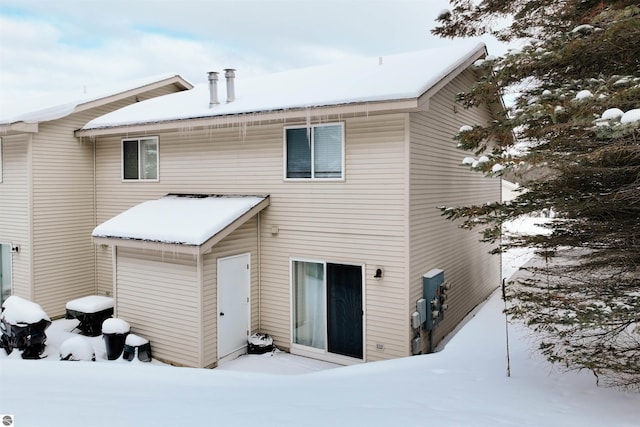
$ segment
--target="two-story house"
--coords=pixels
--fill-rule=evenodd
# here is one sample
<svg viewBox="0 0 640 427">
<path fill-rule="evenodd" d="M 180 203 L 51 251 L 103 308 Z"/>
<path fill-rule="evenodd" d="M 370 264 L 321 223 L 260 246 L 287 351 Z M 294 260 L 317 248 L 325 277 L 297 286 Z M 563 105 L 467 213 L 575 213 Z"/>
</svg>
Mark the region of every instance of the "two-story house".
<svg viewBox="0 0 640 427">
<path fill-rule="evenodd" d="M 381 57 L 248 78 L 239 69 L 209 74 L 209 83 L 140 102 L 90 120 L 75 121 L 64 142 L 49 139 L 49 160 L 67 164 L 54 175 L 43 162 L 13 160 L 33 156 L 26 141 L 45 130 L 42 123 L 36 133 L 20 133 L 17 128 L 3 138 L 5 181 L 0 185 L 2 202 L 16 175 L 37 175 L 42 184 L 28 188 L 21 209 L 2 209 L 1 243 L 22 248 L 11 255 L 13 292 L 35 300 L 54 316 L 64 313 L 64 302 L 83 293 L 114 296 L 116 315 L 130 322 L 134 331 L 151 340 L 155 357 L 183 366 L 210 367 L 245 350 L 247 335 L 257 331 L 271 334 L 277 346 L 297 354 L 344 364 L 393 358 L 428 351 L 500 283 L 500 260 L 473 234 L 442 218 L 437 206 L 483 203 L 500 199 L 500 179 L 486 178 L 464 167 L 452 136 L 464 125 L 490 121 L 493 112 L 480 108 L 466 110 L 455 104 L 455 95 L 469 88 L 475 80 L 472 64 L 486 54 L 484 45 L 466 45 Z M 424 296 L 423 277 L 429 271 L 443 271 L 450 288 L 446 316 L 430 334 L 411 321 L 418 302 Z M 49 277 L 40 258 L 62 263 Z M 49 220 L 36 221 L 37 212 L 47 210 Z M 58 144 L 67 147 L 68 155 L 55 155 Z"/>
</svg>

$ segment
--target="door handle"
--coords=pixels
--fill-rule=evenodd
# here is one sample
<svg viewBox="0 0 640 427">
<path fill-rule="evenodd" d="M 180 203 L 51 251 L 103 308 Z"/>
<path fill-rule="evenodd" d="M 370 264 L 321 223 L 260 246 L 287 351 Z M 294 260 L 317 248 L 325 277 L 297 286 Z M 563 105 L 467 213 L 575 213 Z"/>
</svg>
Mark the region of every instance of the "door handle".
<svg viewBox="0 0 640 427">
<path fill-rule="evenodd" d="M 224 316 L 224 312 L 220 312 L 220 316 Z"/>
</svg>

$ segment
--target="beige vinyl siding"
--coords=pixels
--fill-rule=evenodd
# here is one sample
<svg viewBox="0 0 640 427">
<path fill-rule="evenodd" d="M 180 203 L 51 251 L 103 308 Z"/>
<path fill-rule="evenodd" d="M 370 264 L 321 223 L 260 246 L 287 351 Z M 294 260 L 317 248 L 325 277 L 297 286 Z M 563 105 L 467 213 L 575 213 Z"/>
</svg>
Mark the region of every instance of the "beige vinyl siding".
<svg viewBox="0 0 640 427">
<path fill-rule="evenodd" d="M 94 250 L 90 237 L 95 219 L 93 200 L 93 152 L 91 143 L 78 141 L 73 135 L 73 129 L 85 122 L 80 116 L 41 124 L 38 133 L 34 135 L 32 149 L 33 249 L 34 298 L 51 317 L 64 315 L 66 301 L 95 293 Z"/>
<path fill-rule="evenodd" d="M 118 267 L 116 291 L 117 295 L 116 315 L 130 324 L 132 333 L 138 334 L 150 340 L 154 357 L 175 364 L 196 367 L 200 367 L 200 308 L 201 304 L 195 256 L 174 253 L 117 248 L 117 263 Z"/>
<path fill-rule="evenodd" d="M 251 267 L 251 322 L 250 327 L 252 332 L 256 332 L 258 328 L 258 304 L 259 298 L 258 273 L 259 269 L 258 260 L 258 251 L 257 228 L 258 218 L 254 217 L 216 245 L 210 253 L 204 255 L 204 294 L 203 311 L 204 333 L 204 366 L 213 366 L 217 361 L 217 321 L 218 317 L 217 296 L 217 259 L 240 254 L 250 253 Z"/>
<path fill-rule="evenodd" d="M 404 164 L 405 114 L 345 119 L 345 181 L 283 181 L 283 124 L 194 130 L 159 133 L 160 179 L 155 183 L 121 181 L 120 137 L 101 137 L 96 141 L 97 164 L 97 216 L 99 224 L 142 201 L 160 197 L 169 192 L 244 194 L 270 194 L 271 205 L 262 212 L 260 322 L 261 330 L 275 336 L 277 345 L 288 349 L 290 342 L 290 289 L 289 264 L 291 256 L 367 265 L 365 304 L 367 347 L 367 361 L 406 355 L 409 351 L 406 310 L 408 297 L 403 266 L 405 221 L 404 205 L 405 181 Z M 111 282 L 108 251 L 98 251 L 100 288 L 106 290 Z M 369 284 L 377 266 L 385 268 L 385 278 Z M 385 345 L 385 351 L 375 351 L 376 342 Z M 278 227 L 278 233 L 271 235 L 272 227 Z M 305 124 L 289 122 L 285 125 Z"/>
<path fill-rule="evenodd" d="M 66 301 L 97 293 L 95 256 L 96 249 L 91 240 L 91 233 L 96 224 L 93 142 L 89 140 L 79 140 L 73 135 L 75 131 L 94 118 L 134 102 L 132 98 L 122 100 L 76 113 L 62 119 L 40 123 L 38 133 L 34 134 L 31 147 L 31 182 L 33 250 L 32 263 L 33 285 L 33 298 L 52 317 L 64 316 Z M 166 89 L 161 89 L 157 94 L 166 93 Z"/>
<path fill-rule="evenodd" d="M 457 149 L 453 137 L 462 125 L 483 124 L 491 118 L 485 109 L 464 109 L 458 105 L 454 111 L 455 94 L 467 90 L 473 83 L 473 73 L 465 71 L 430 100 L 429 112 L 411 114 L 410 225 L 410 275 L 411 291 L 409 303 L 413 312 L 416 300 L 422 297 L 422 275 L 436 267 L 445 271 L 445 279 L 453 285 L 450 292 L 449 309 L 445 315 L 445 320 L 436 328 L 434 337 L 436 343 L 453 329 L 458 322 L 476 305 L 490 294 L 500 283 L 500 257 L 488 254 L 490 246 L 479 242 L 480 236 L 477 231 L 463 230 L 441 216 L 437 206 L 460 206 L 500 200 L 501 184 L 499 178 L 487 178 L 461 165 L 462 158 L 469 154 Z"/>
<path fill-rule="evenodd" d="M 30 263 L 32 253 L 30 235 L 30 201 L 29 197 L 30 145 L 31 135 L 2 136 L 2 143 L 3 179 L 0 183 L 0 243 L 20 245 L 20 252 L 12 255 L 12 293 L 27 299 L 32 299 L 32 281 Z"/>
</svg>

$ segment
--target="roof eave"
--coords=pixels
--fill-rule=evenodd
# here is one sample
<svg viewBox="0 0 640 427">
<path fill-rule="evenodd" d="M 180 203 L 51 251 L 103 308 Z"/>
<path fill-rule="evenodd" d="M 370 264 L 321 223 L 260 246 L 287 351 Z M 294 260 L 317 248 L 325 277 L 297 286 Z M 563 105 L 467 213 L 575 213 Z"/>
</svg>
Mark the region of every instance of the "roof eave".
<svg viewBox="0 0 640 427">
<path fill-rule="evenodd" d="M 138 249 L 151 250 L 163 252 L 173 252 L 197 255 L 199 252 L 199 246 L 186 244 L 158 242 L 154 241 L 131 239 L 115 237 L 102 237 L 92 236 L 92 240 L 94 244 L 134 249 Z"/>
<path fill-rule="evenodd" d="M 418 108 L 425 110 L 429 110 L 429 99 L 448 84 L 461 73 L 472 65 L 476 60 L 486 57 L 487 53 L 486 47 L 482 42 L 466 57 L 451 70 L 442 76 L 442 78 L 428 88 L 418 99 Z"/>
<path fill-rule="evenodd" d="M 17 122 L 4 124 L 0 124 L 0 135 L 14 135 L 28 133 L 38 133 L 38 123 L 30 123 L 22 121 Z"/>
<path fill-rule="evenodd" d="M 154 97 L 156 96 L 143 96 L 146 94 L 151 94 L 156 90 L 163 88 L 168 88 L 170 93 L 193 89 L 193 85 L 178 75 L 171 77 L 118 93 L 83 103 L 76 106 L 74 113 L 83 111 L 98 107 L 130 97 L 135 96 L 137 102 Z"/>
<path fill-rule="evenodd" d="M 334 115 L 338 116 L 342 115 L 365 116 L 390 112 L 405 112 L 416 111 L 418 107 L 418 98 L 412 98 L 331 105 L 302 107 L 271 111 L 258 111 L 216 116 L 212 116 L 130 124 L 88 129 L 80 129 L 74 132 L 76 137 L 92 137 L 149 132 L 170 131 L 203 128 L 228 124 L 260 124 L 298 119 L 306 119 L 312 110 L 312 116 L 326 117 Z"/>
</svg>

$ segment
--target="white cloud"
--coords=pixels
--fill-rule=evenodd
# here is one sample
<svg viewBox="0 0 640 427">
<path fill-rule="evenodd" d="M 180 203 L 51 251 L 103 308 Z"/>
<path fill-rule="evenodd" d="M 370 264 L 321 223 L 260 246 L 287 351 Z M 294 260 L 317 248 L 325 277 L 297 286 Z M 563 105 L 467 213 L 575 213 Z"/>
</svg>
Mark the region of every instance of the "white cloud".
<svg viewBox="0 0 640 427">
<path fill-rule="evenodd" d="M 449 5 L 447 0 L 285 0 L 264 1 L 242 0 L 120 0 L 79 2 L 70 0 L 47 2 L 35 0 L 3 0 L 0 11 L 0 116 L 20 98 L 59 91 L 81 91 L 85 85 L 126 80 L 169 72 L 179 73 L 194 83 L 206 82 L 206 72 L 231 67 L 238 69 L 239 76 L 333 62 L 351 56 L 375 56 L 422 49 L 451 42 L 429 36 L 438 10 Z"/>
</svg>

